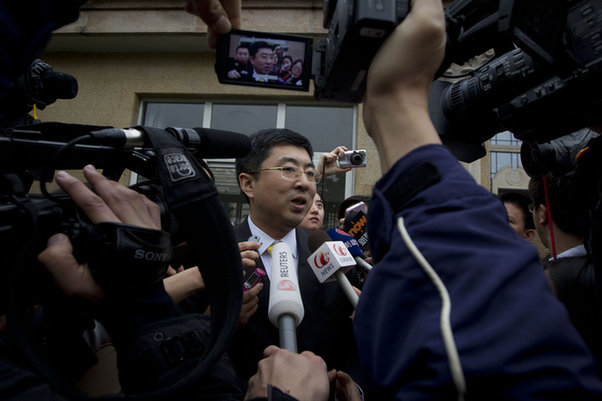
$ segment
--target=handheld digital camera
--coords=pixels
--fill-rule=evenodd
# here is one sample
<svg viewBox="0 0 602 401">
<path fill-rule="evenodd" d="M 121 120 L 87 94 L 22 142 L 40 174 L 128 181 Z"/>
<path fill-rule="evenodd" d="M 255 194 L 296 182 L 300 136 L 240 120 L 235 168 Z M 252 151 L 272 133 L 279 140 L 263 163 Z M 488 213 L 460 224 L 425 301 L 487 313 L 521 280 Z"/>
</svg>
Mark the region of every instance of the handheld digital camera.
<svg viewBox="0 0 602 401">
<path fill-rule="evenodd" d="M 338 167 L 343 168 L 349 168 L 366 167 L 366 150 L 351 150 L 345 152 L 338 160 L 337 158 L 337 163 Z"/>
</svg>

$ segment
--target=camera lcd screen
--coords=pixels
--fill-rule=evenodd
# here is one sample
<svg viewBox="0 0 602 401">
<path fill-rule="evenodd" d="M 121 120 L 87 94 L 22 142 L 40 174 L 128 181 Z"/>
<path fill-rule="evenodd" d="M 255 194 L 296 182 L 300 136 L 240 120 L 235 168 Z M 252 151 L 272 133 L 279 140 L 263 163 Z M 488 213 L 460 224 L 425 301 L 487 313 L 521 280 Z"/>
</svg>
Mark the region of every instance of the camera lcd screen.
<svg viewBox="0 0 602 401">
<path fill-rule="evenodd" d="M 232 30 L 230 34 L 220 36 L 218 40 L 215 69 L 220 83 L 266 87 L 293 90 L 308 91 L 311 72 L 312 38 L 261 32 Z"/>
<path fill-rule="evenodd" d="M 514 28 L 513 33 L 516 39 L 528 47 L 539 56 L 548 62 L 553 63 L 555 58 L 557 47 L 566 24 L 566 5 L 564 1 L 560 0 L 534 0 L 528 1 L 523 0 L 516 1 L 513 11 L 513 18 Z"/>
</svg>

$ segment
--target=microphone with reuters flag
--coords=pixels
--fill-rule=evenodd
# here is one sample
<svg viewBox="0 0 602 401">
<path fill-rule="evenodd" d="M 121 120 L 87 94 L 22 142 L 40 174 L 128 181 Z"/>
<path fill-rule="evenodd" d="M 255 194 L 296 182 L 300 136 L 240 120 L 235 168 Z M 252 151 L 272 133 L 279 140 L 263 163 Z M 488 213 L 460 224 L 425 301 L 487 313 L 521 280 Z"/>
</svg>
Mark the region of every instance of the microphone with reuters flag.
<svg viewBox="0 0 602 401">
<path fill-rule="evenodd" d="M 285 242 L 277 242 L 271 248 L 271 259 L 270 292 L 268 311 L 268 316 L 271 322 L 279 329 L 280 347 L 288 350 L 297 354 L 297 343 L 296 328 L 303 318 L 304 314 L 304 309 L 300 294 L 296 269 L 290 247 Z"/>
</svg>

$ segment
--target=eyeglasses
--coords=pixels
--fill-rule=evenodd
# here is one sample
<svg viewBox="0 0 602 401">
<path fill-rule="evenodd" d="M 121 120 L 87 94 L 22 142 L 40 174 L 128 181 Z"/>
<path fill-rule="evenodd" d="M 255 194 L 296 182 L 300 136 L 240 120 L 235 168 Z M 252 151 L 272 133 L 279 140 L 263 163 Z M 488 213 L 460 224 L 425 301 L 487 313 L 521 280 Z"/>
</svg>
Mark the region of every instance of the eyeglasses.
<svg viewBox="0 0 602 401">
<path fill-rule="evenodd" d="M 281 176 L 286 179 L 292 181 L 298 180 L 302 173 L 303 173 L 308 181 L 312 182 L 319 183 L 321 178 L 320 174 L 313 168 L 309 168 L 303 171 L 297 167 L 291 166 L 280 166 L 278 167 L 273 167 L 261 169 L 249 172 L 250 174 L 257 173 L 263 171 L 276 170 L 280 170 Z"/>
</svg>

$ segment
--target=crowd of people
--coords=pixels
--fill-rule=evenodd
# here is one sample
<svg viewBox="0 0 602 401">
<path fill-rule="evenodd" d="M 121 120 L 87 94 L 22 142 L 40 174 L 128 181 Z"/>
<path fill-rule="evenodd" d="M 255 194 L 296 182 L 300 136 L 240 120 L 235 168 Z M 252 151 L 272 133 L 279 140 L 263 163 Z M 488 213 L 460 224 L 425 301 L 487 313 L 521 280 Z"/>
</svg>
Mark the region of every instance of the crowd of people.
<svg viewBox="0 0 602 401">
<path fill-rule="evenodd" d="M 303 73 L 304 63 L 302 59 L 294 59 L 286 53 L 284 46 L 276 46 L 266 41 L 260 40 L 256 40 L 249 44 L 242 44 L 237 47 L 234 56 L 230 58 L 227 67 L 227 77 L 231 79 L 258 82 L 300 86 L 303 86 Z"/>
<path fill-rule="evenodd" d="M 120 392 L 166 399 L 261 400 L 328 400 L 388 400 L 427 399 L 598 400 L 602 398 L 600 374 L 600 296 L 596 291 L 596 276 L 577 221 L 564 177 L 532 178 L 529 188 L 530 206 L 505 196 L 501 201 L 479 185 L 442 144 L 428 114 L 428 92 L 445 53 L 445 20 L 441 0 L 414 0 L 410 12 L 377 53 L 369 69 L 363 112 L 364 124 L 379 153 L 383 175 L 370 198 L 353 198 L 341 205 L 341 220 L 347 208 L 360 200 L 369 205 L 369 257 L 375 264 L 365 280 L 355 281 L 357 274 L 347 276 L 362 291 L 355 311 L 337 282 L 320 283 L 308 263 L 310 231 L 323 226 L 324 204 L 316 188 L 322 176 L 348 172 L 335 164 L 344 146 L 323 155 L 315 167 L 312 144 L 301 134 L 287 129 L 265 129 L 251 135 L 251 152 L 235 161 L 238 183 L 249 204 L 249 216 L 233 230 L 245 277 L 261 268 L 269 276 L 282 265 L 274 267 L 271 246 L 282 241 L 290 247 L 305 313 L 296 330 L 299 354 L 278 347 L 280 334 L 269 317 L 270 287 L 261 283 L 239 295 L 240 311 L 231 343 L 198 381 L 172 386 L 202 361 L 211 324 L 218 324 L 218 311 L 207 306 L 206 290 L 216 283 L 200 272 L 208 266 L 176 268 L 147 287 L 126 293 L 107 288 L 96 280 L 87 264 L 78 262 L 68 236 L 55 233 L 38 259 L 53 279 L 64 306 L 77 299 L 115 345 Z M 64 172 L 56 173 L 56 183 L 97 227 L 108 223 L 116 232 L 137 238 L 162 232 L 159 207 L 142 194 L 105 178 L 92 165 L 82 169 L 89 186 Z M 75 376 L 48 379 L 11 345 L 20 342 L 3 331 L 0 343 L 0 394 L 7 399 L 68 399 L 74 393 L 66 393 L 55 384 L 74 384 Z M 266 44 L 258 43 L 238 48 L 232 66 L 232 79 L 261 79 L 272 76 L 299 75 L 297 62 Z M 185 8 L 207 22 L 209 45 L 215 47 L 216 35 L 240 27 L 241 0 L 189 0 Z M 2 93 L 23 66 L 23 59 L 41 50 L 36 40 L 22 49 L 3 47 L 3 60 L 10 60 L 2 72 Z M 33 29 L 17 6 L 1 8 L 2 18 L 20 29 Z M 542 264 L 535 248 L 528 242 L 536 232 L 552 253 Z M 212 186 L 209 171 L 194 167 L 209 190 Z M 57 25 L 54 12 L 39 29 Z M 58 349 L 59 354 L 74 352 L 70 349 Z M 85 331 L 99 333 L 97 328 L 87 327 Z M 81 331 L 68 338 L 82 337 Z"/>
</svg>

